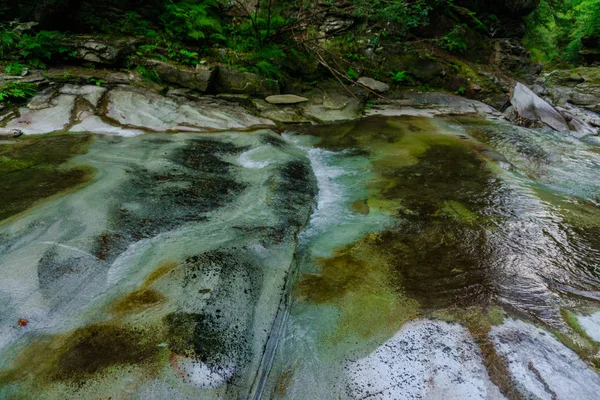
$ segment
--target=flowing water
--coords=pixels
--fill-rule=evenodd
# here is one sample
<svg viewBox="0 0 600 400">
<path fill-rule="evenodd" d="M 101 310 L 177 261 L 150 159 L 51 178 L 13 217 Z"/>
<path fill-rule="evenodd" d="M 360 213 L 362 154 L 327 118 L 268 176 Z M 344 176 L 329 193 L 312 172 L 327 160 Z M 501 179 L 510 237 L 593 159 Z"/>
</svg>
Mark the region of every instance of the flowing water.
<svg viewBox="0 0 600 400">
<path fill-rule="evenodd" d="M 0 348 L 0 398 L 141 398 L 145 399 L 184 398 L 327 399 L 350 398 L 446 399 L 485 398 L 596 399 L 599 392 L 600 272 L 600 150 L 573 138 L 550 132 L 533 131 L 473 117 L 375 117 L 345 124 L 291 128 L 280 135 L 270 131 L 201 134 L 152 134 L 129 138 L 79 135 L 51 136 L 0 145 L 0 174 L 7 199 L 0 212 Z M 59 159 L 39 150 L 45 146 L 66 155 Z M 42 178 L 31 184 L 31 174 Z"/>
</svg>

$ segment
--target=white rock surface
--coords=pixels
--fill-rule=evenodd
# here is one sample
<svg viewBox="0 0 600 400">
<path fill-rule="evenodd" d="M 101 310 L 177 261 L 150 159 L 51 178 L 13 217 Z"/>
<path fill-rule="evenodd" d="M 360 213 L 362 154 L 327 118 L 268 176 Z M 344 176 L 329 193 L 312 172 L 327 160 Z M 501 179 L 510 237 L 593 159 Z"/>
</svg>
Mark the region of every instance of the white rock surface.
<svg viewBox="0 0 600 400">
<path fill-rule="evenodd" d="M 178 102 L 172 99 L 164 97 L 156 93 L 137 89 L 121 87 L 111 90 L 108 94 L 108 109 L 107 116 L 123 125 L 144 128 L 157 132 L 174 131 L 204 131 L 248 128 L 258 126 L 274 126 L 273 122 L 267 119 L 255 117 L 239 106 L 213 99 L 195 102 L 187 101 Z"/>
<path fill-rule="evenodd" d="M 101 98 L 107 90 L 106 88 L 92 85 L 78 86 L 67 84 L 60 89 L 60 93 L 64 94 L 68 94 L 82 97 L 90 103 L 93 107 L 97 107 Z"/>
<path fill-rule="evenodd" d="M 481 399 L 491 400 L 504 398 L 497 387 L 489 380 L 479 349 L 464 327 L 439 321 L 419 320 L 407 323 L 397 334 L 367 357 L 351 362 L 347 366 L 348 394 L 355 399 L 441 399 L 448 400 Z"/>
<path fill-rule="evenodd" d="M 517 83 L 512 93 L 511 102 L 518 115 L 532 121 L 539 121 L 555 130 L 562 132 L 569 132 L 569 126 L 557 110 L 544 100 L 537 95 L 523 84 Z"/>
<path fill-rule="evenodd" d="M 129 137 L 135 136 L 145 133 L 142 130 L 130 129 L 111 125 L 103 121 L 102 118 L 89 112 L 85 112 L 80 115 L 80 122 L 71 128 L 69 132 L 86 132 L 96 134 L 105 134 Z"/>
<path fill-rule="evenodd" d="M 580 325 L 592 339 L 600 343 L 600 311 L 593 314 L 586 316 L 578 316 L 578 321 Z"/>
<path fill-rule="evenodd" d="M 549 333 L 523 321 L 508 319 L 503 325 L 493 328 L 489 336 L 499 354 L 507 359 L 510 373 L 523 397 L 546 400 L 598 400 L 600 396 L 600 376 L 595 372 L 571 350 L 566 347 Z"/>
<path fill-rule="evenodd" d="M 5 127 L 11 129 L 19 129 L 25 134 L 43 134 L 63 130 L 69 124 L 71 113 L 76 97 L 72 95 L 67 95 L 63 94 L 56 97 L 51 101 L 51 107 L 39 109 L 22 108 L 19 110 L 20 116 L 8 122 Z"/>
</svg>

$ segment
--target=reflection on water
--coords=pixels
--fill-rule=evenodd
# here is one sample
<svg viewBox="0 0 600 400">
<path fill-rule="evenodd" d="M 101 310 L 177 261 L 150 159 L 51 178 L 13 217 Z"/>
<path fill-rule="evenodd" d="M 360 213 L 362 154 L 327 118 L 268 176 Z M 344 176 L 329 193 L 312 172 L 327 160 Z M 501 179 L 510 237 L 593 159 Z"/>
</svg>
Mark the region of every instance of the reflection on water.
<svg viewBox="0 0 600 400">
<path fill-rule="evenodd" d="M 70 169 L 93 167 L 97 174 L 85 188 L 45 202 L 0 226 L 0 391 L 0 397 L 77 398 L 359 398 L 384 393 L 402 398 L 439 395 L 451 386 L 455 397 L 518 398 L 525 391 L 536 393 L 540 386 L 518 386 L 518 368 L 506 361 L 527 362 L 498 343 L 512 328 L 504 313 L 538 322 L 588 361 L 598 363 L 598 347 L 569 310 L 596 310 L 600 299 L 600 214 L 597 206 L 599 155 L 581 141 L 474 119 L 404 117 L 371 119 L 335 125 L 294 128 L 280 136 L 271 132 L 209 134 L 149 135 L 132 138 L 97 138 L 87 153 L 71 160 Z M 81 150 L 76 145 L 68 155 L 51 166 L 58 169 Z M 538 344 L 568 354 L 555 339 Z M 585 326 L 595 326 L 594 319 L 580 317 Z M 451 376 L 458 376 L 464 384 L 454 386 Z M 545 377 L 532 363 L 534 377 Z M 16 325 L 20 317 L 29 320 L 25 326 Z M 4 151 L 16 160 L 28 158 Z"/>
</svg>

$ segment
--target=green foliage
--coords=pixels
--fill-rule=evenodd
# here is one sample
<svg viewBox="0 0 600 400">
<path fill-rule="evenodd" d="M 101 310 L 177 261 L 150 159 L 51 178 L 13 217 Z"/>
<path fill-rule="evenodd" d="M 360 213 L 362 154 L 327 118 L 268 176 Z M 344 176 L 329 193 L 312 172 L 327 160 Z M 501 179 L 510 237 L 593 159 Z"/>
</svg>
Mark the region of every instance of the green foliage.
<svg viewBox="0 0 600 400">
<path fill-rule="evenodd" d="M 219 3 L 215 0 L 181 0 L 177 1 L 169 1 L 165 8 L 165 12 L 161 15 L 161 20 L 168 35 L 173 38 L 186 41 L 190 41 L 223 40 L 222 32 L 223 30 L 219 14 Z"/>
<path fill-rule="evenodd" d="M 161 83 L 162 81 L 156 70 L 153 68 L 148 68 L 144 66 L 140 65 L 139 65 L 136 70 L 144 79 L 144 80 L 157 83 Z"/>
<path fill-rule="evenodd" d="M 582 37 L 600 37 L 600 0 L 569 0 L 565 1 L 549 0 L 541 0 L 540 5 L 527 19 L 527 29 L 524 41 L 535 60 L 544 63 L 566 62 L 571 64 L 581 62 L 579 52 L 582 47 L 581 41 Z"/>
<path fill-rule="evenodd" d="M 410 78 L 409 77 L 406 72 L 407 71 L 398 71 L 395 73 L 391 73 L 391 77 L 394 82 L 398 83 L 402 83 L 408 80 Z"/>
<path fill-rule="evenodd" d="M 60 40 L 64 39 L 64 34 L 56 31 L 41 31 L 34 35 L 23 34 L 17 44 L 20 56 L 29 62 L 33 67 L 46 67 L 44 62 L 49 60 L 56 55 L 68 52 L 69 48 L 62 44 Z"/>
<path fill-rule="evenodd" d="M 359 17 L 369 20 L 394 23 L 401 27 L 403 34 L 412 28 L 418 27 L 427 24 L 429 14 L 433 6 L 438 1 L 426 0 L 398 0 L 394 1 L 384 0 L 352 0 L 354 14 Z"/>
<path fill-rule="evenodd" d="M 9 75 L 16 76 L 20 76 L 25 68 L 26 68 L 26 65 L 16 62 L 14 62 L 9 64 L 4 67 L 4 72 Z"/>
<path fill-rule="evenodd" d="M 456 92 L 456 94 L 460 95 L 464 95 L 466 92 L 466 88 L 464 87 L 460 87 Z"/>
<path fill-rule="evenodd" d="M 33 96 L 37 91 L 37 87 L 34 83 L 20 82 L 16 81 L 12 81 L 0 87 L 0 102 L 5 101 L 15 101 L 24 100 L 29 98 Z"/>
<path fill-rule="evenodd" d="M 440 41 L 442 47 L 452 52 L 460 53 L 464 53 L 467 49 L 467 45 L 464 39 L 465 30 L 467 28 L 465 24 L 462 24 L 455 26 L 453 30 L 443 37 L 442 37 Z"/>
<path fill-rule="evenodd" d="M 103 85 L 105 81 L 103 79 L 99 78 L 92 77 L 91 79 L 90 77 L 90 83 L 94 84 L 99 87 L 101 87 Z"/>
<path fill-rule="evenodd" d="M 352 80 L 356 80 L 358 77 L 358 73 L 351 68 L 346 72 L 347 77 Z"/>
<path fill-rule="evenodd" d="M 9 29 L 5 26 L 0 26 L 0 58 L 6 58 L 10 52 L 14 50 L 19 39 L 18 35 L 13 31 Z"/>
</svg>

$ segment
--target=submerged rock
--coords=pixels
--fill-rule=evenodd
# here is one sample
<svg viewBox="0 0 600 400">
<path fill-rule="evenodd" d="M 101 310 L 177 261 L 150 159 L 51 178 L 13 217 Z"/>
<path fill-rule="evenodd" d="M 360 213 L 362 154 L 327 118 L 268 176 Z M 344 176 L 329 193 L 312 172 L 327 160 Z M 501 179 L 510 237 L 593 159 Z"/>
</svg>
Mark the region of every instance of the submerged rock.
<svg viewBox="0 0 600 400">
<path fill-rule="evenodd" d="M 569 127 L 563 117 L 548 103 L 542 99 L 524 85 L 518 82 L 513 91 L 511 99 L 511 103 L 518 116 L 532 122 L 540 122 L 549 127 L 560 132 L 569 132 Z"/>
</svg>

